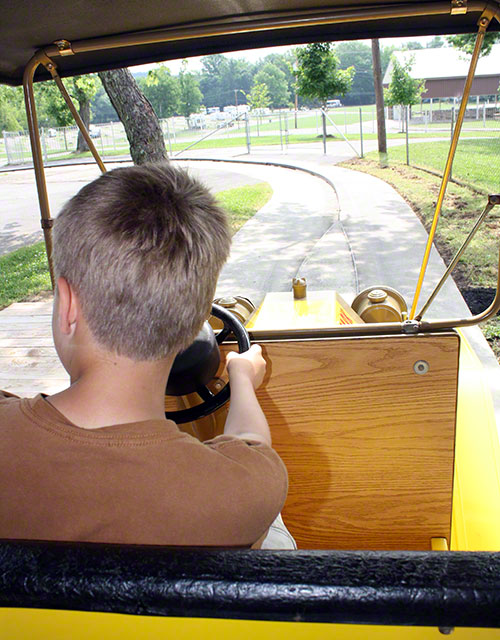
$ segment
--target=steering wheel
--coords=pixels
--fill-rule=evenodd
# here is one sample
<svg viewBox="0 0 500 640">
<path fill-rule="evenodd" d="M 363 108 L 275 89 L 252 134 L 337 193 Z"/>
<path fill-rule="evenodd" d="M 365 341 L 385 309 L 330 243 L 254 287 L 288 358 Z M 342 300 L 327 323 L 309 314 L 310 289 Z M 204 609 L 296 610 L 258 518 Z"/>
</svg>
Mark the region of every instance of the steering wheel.
<svg viewBox="0 0 500 640">
<path fill-rule="evenodd" d="M 215 395 L 206 385 L 214 377 L 220 362 L 220 354 L 219 347 L 232 331 L 237 340 L 239 354 L 250 349 L 250 339 L 247 331 L 241 322 L 228 310 L 213 303 L 211 314 L 223 322 L 223 328 L 216 336 L 208 322 L 205 322 L 203 327 L 193 343 L 185 350 L 179 353 L 175 358 L 166 388 L 166 395 L 180 396 L 195 392 L 204 400 L 201 404 L 182 410 L 165 412 L 166 417 L 179 424 L 193 421 L 207 416 L 226 404 L 230 397 L 230 387 L 228 381 Z"/>
</svg>

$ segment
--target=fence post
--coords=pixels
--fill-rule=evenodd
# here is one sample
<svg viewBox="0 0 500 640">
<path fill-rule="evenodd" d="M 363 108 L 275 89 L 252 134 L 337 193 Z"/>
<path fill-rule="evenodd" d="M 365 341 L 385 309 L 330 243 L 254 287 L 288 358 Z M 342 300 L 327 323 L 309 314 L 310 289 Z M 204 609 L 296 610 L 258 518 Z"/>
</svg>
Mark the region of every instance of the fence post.
<svg viewBox="0 0 500 640">
<path fill-rule="evenodd" d="M 486 128 L 486 103 L 483 103 L 483 128 Z"/>
<path fill-rule="evenodd" d="M 409 131 L 408 133 L 409 125 L 409 120 L 408 116 L 409 110 L 409 105 L 405 105 L 405 119 L 406 141 L 406 163 L 409 167 L 410 162 L 409 157 Z"/>
<path fill-rule="evenodd" d="M 7 164 L 12 164 L 10 160 L 10 147 L 8 143 L 7 142 L 7 138 L 6 133 L 9 133 L 5 131 L 2 131 L 2 135 L 4 142 L 4 147 L 6 152 L 7 158 Z"/>
<path fill-rule="evenodd" d="M 169 148 L 169 152 L 171 156 L 172 153 L 172 147 L 170 133 L 169 123 L 168 118 L 166 119 L 167 133 L 168 142 Z"/>
<path fill-rule="evenodd" d="M 289 138 L 288 117 L 288 112 L 285 112 L 284 116 L 285 134 L 285 143 L 286 149 L 288 152 Z"/>
<path fill-rule="evenodd" d="M 283 151 L 283 141 L 282 126 L 282 122 L 281 109 L 279 112 L 279 123 L 280 137 L 280 141 L 281 151 Z"/>
<path fill-rule="evenodd" d="M 322 119 L 322 129 L 323 145 L 324 153 L 326 156 L 327 151 L 326 150 L 326 118 L 324 110 L 321 111 Z"/>
<path fill-rule="evenodd" d="M 43 158 L 44 162 L 47 162 L 48 159 L 46 146 L 45 131 L 43 127 L 41 129 L 41 142 Z"/>
<path fill-rule="evenodd" d="M 249 115 L 247 111 L 245 114 L 245 131 L 246 135 L 247 153 L 250 154 L 251 145 L 250 136 Z"/>
<path fill-rule="evenodd" d="M 347 113 L 345 107 L 344 108 L 344 119 L 345 131 L 345 135 L 347 135 Z"/>
<path fill-rule="evenodd" d="M 360 106 L 359 111 L 360 132 L 360 157 L 362 158 L 364 157 L 363 148 L 363 124 L 362 109 Z"/>
</svg>

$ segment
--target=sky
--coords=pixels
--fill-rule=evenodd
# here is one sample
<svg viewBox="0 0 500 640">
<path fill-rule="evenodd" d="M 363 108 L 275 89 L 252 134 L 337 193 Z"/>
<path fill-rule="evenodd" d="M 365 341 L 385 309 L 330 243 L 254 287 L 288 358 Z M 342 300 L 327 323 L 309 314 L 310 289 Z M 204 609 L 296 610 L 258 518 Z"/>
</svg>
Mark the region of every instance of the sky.
<svg viewBox="0 0 500 640">
<path fill-rule="evenodd" d="M 283 46 L 238 51 L 225 53 L 224 55 L 229 58 L 239 58 L 254 63 L 271 53 L 284 53 L 293 47 Z M 427 42 L 432 40 L 433 36 L 426 36 L 415 38 L 388 38 L 379 40 L 381 47 L 392 45 L 398 46 L 410 41 L 418 41 L 425 47 Z M 164 62 L 173 75 L 177 75 L 180 71 L 182 60 L 172 60 Z M 195 71 L 202 70 L 201 57 L 188 58 L 188 70 Z M 145 65 L 139 65 L 131 68 L 133 72 L 148 71 L 158 65 L 156 64 L 147 64 Z M 366 44 L 370 45 L 371 40 L 363 40 Z"/>
</svg>

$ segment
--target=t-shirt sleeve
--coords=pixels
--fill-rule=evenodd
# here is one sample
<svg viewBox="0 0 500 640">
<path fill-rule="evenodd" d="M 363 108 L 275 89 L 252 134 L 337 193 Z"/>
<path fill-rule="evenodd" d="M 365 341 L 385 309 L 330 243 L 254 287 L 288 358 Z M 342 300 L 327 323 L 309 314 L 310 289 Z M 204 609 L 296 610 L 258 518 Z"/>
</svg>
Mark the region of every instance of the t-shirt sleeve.
<svg viewBox="0 0 500 640">
<path fill-rule="evenodd" d="M 221 435 L 203 443 L 219 455 L 224 457 L 232 468 L 239 471 L 232 476 L 232 496 L 237 492 L 239 496 L 238 514 L 239 528 L 249 532 L 248 544 L 252 544 L 265 533 L 283 507 L 288 492 L 288 477 L 286 467 L 276 451 L 264 443 L 227 435 Z"/>
</svg>

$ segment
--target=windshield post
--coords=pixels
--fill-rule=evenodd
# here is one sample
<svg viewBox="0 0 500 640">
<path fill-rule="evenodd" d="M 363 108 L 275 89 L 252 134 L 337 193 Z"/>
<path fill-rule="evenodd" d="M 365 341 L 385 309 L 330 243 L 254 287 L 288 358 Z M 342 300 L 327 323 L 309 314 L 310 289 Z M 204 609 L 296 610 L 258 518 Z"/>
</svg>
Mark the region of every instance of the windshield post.
<svg viewBox="0 0 500 640">
<path fill-rule="evenodd" d="M 52 257 L 52 232 L 53 220 L 50 215 L 50 211 L 40 138 L 33 87 L 33 82 L 34 74 L 37 68 L 46 57 L 44 52 L 40 51 L 32 58 L 26 67 L 23 77 L 23 85 L 28 127 L 39 203 L 41 218 L 41 226 L 43 230 L 52 288 L 54 289 L 55 284 Z"/>
<path fill-rule="evenodd" d="M 414 319 L 421 290 L 435 234 L 448 182 L 450 178 L 453 161 L 459 138 L 465 114 L 470 92 L 482 46 L 486 30 L 493 16 L 492 10 L 486 10 L 479 19 L 478 24 L 478 30 L 474 50 L 471 59 L 468 74 L 465 83 L 460 106 L 447 160 L 443 174 L 439 194 L 437 199 L 435 211 L 424 254 L 415 292 L 409 316 L 410 319 Z"/>
</svg>

